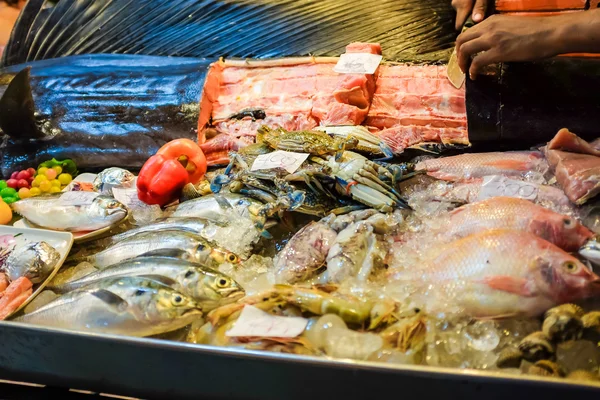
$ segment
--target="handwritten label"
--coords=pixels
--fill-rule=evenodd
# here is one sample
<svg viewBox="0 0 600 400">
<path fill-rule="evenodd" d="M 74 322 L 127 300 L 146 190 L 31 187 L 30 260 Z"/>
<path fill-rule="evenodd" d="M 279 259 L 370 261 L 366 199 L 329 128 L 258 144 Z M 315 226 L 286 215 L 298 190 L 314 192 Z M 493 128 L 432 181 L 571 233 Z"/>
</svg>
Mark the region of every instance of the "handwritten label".
<svg viewBox="0 0 600 400">
<path fill-rule="evenodd" d="M 484 200 L 492 197 L 503 196 L 519 198 L 529 200 L 536 200 L 539 190 L 536 184 L 515 180 L 502 176 L 488 176 L 484 178 L 483 184 L 478 197 L 478 200 Z"/>
<path fill-rule="evenodd" d="M 255 160 L 251 168 L 252 171 L 267 169 L 273 169 L 280 168 L 285 169 L 289 174 L 294 173 L 307 158 L 310 155 L 306 153 L 300 153 L 281 151 L 276 151 L 271 153 L 258 156 Z"/>
<path fill-rule="evenodd" d="M 65 205 L 76 206 L 80 206 L 91 205 L 95 199 L 100 195 L 94 192 L 78 191 L 69 191 L 63 193 L 60 197 L 60 202 Z"/>
<path fill-rule="evenodd" d="M 382 56 L 368 53 L 346 53 L 341 55 L 339 60 L 334 69 L 335 72 L 349 74 L 374 74 L 382 60 Z"/>
<path fill-rule="evenodd" d="M 136 188 L 122 188 L 114 187 L 112 190 L 113 196 L 116 200 L 120 202 L 126 206 L 131 208 L 136 207 L 148 207 L 148 205 L 139 199 Z"/>
<path fill-rule="evenodd" d="M 233 328 L 226 332 L 226 336 L 231 337 L 288 337 L 290 338 L 299 336 L 306 328 L 308 320 L 300 317 L 284 317 L 271 315 L 253 306 L 246 305 Z"/>
</svg>

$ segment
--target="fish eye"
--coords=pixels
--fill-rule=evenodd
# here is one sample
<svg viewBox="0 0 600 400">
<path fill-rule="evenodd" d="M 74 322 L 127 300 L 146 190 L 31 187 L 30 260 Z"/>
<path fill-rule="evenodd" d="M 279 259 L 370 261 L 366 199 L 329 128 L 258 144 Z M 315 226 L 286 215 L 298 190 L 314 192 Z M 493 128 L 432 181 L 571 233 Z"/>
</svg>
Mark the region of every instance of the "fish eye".
<svg viewBox="0 0 600 400">
<path fill-rule="evenodd" d="M 231 263 L 236 263 L 238 261 L 238 257 L 234 254 L 233 253 L 229 253 L 227 257 L 227 261 L 229 261 Z"/>
<path fill-rule="evenodd" d="M 229 286 L 230 284 L 230 283 L 229 279 L 222 277 L 220 278 L 218 278 L 216 283 L 218 288 L 225 288 Z"/>
<path fill-rule="evenodd" d="M 107 207 L 112 209 L 113 208 L 118 208 L 120 204 L 119 203 L 119 202 L 113 200 L 108 203 Z"/>
<path fill-rule="evenodd" d="M 571 261 L 568 261 L 563 264 L 563 268 L 568 272 L 572 273 L 577 271 L 578 268 L 577 264 Z"/>
<path fill-rule="evenodd" d="M 563 221 L 564 226 L 567 228 L 571 228 L 575 226 L 575 221 L 571 218 L 564 218 Z"/>
<path fill-rule="evenodd" d="M 140 296 L 144 294 L 145 292 L 146 294 L 146 290 L 142 289 L 138 289 L 137 291 L 136 289 L 135 296 Z"/>
<path fill-rule="evenodd" d="M 187 278 L 189 278 L 193 276 L 194 275 L 194 271 L 192 270 L 188 270 L 185 275 L 184 277 Z"/>
<path fill-rule="evenodd" d="M 199 244 L 197 248 L 198 251 L 204 251 L 206 248 L 207 247 L 203 244 Z"/>
<path fill-rule="evenodd" d="M 174 295 L 172 299 L 172 303 L 175 305 L 178 305 L 182 303 L 183 301 L 183 300 L 182 296 L 178 295 Z"/>
</svg>

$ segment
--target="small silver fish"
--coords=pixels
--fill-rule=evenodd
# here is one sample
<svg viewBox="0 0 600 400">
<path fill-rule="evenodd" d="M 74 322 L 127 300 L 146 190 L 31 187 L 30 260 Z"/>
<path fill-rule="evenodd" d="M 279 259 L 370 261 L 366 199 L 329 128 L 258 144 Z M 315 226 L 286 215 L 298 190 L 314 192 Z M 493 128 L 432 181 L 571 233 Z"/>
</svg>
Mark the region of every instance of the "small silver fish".
<svg viewBox="0 0 600 400">
<path fill-rule="evenodd" d="M 14 211 L 34 224 L 44 228 L 56 230 L 74 232 L 93 231 L 118 224 L 127 216 L 128 210 L 123 204 L 111 197 L 101 196 L 92 192 L 66 192 L 57 194 L 39 196 L 20 200 L 11 205 Z M 75 202 L 73 196 L 81 196 Z"/>
<path fill-rule="evenodd" d="M 218 228 L 228 226 L 228 224 L 224 222 L 215 222 L 204 218 L 188 217 L 180 218 L 176 217 L 159 219 L 150 224 L 135 228 L 108 238 L 106 240 L 113 244 L 123 240 L 127 239 L 140 233 L 149 232 L 155 232 L 165 230 L 178 230 L 185 231 L 200 235 L 208 240 L 212 239 L 203 234 Z"/>
<path fill-rule="evenodd" d="M 126 277 L 128 278 L 107 279 L 74 291 L 64 295 L 35 311 L 15 319 L 15 321 L 65 329 L 142 337 L 155 335 L 180 329 L 201 316 L 202 312 L 197 303 L 189 297 L 161 283 L 140 277 Z"/>
<path fill-rule="evenodd" d="M 592 263 L 600 265 L 600 243 L 598 242 L 598 238 L 592 238 L 583 245 L 579 250 L 579 255 L 592 262 Z"/>
<path fill-rule="evenodd" d="M 5 262 L 3 268 L 11 282 L 21 277 L 26 277 L 34 284 L 43 282 L 50 274 L 53 271 L 61 257 L 60 253 L 48 243 L 41 241 L 17 248 L 10 253 Z"/>
<path fill-rule="evenodd" d="M 186 252 L 190 255 L 189 261 L 196 262 L 209 267 L 216 268 L 223 263 L 227 262 L 233 264 L 239 263 L 239 257 L 235 254 L 215 245 L 198 235 L 189 232 L 173 230 L 154 231 L 140 233 L 119 242 L 100 252 L 78 261 L 87 261 L 94 264 L 97 268 L 104 268 L 118 263 L 122 261 L 134 258 L 148 252 L 163 250 L 182 250 Z"/>
<path fill-rule="evenodd" d="M 160 256 L 152 256 L 150 257 L 140 257 L 120 263 L 99 271 L 94 272 L 82 278 L 49 288 L 56 293 L 63 293 L 78 289 L 105 279 L 132 276 L 141 276 L 158 281 L 192 298 L 206 312 L 219 306 L 231 303 L 244 296 L 244 290 L 237 282 L 228 276 L 216 270 L 176 258 Z"/>
<path fill-rule="evenodd" d="M 240 218 L 247 218 L 255 222 L 265 223 L 265 217 L 259 214 L 265 204 L 251 198 L 242 195 L 231 193 L 221 194 L 205 196 L 184 202 L 169 208 L 166 210 L 172 212 L 171 217 L 195 217 L 204 218 L 218 222 L 234 222 Z"/>
<path fill-rule="evenodd" d="M 131 188 L 133 185 L 135 179 L 135 175 L 124 169 L 115 167 L 111 167 L 100 172 L 93 181 L 93 190 L 103 195 L 112 196 L 113 194 L 112 190 L 114 187 Z"/>
</svg>

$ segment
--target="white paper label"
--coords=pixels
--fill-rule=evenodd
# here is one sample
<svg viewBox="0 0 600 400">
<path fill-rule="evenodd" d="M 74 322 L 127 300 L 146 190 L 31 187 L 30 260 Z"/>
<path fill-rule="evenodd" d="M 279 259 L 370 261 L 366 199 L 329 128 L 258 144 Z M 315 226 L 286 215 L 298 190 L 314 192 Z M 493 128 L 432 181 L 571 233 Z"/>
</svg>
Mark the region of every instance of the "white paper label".
<svg viewBox="0 0 600 400">
<path fill-rule="evenodd" d="M 368 53 L 346 53 L 341 55 L 338 62 L 334 68 L 334 72 L 349 74 L 374 74 L 382 60 L 382 56 Z"/>
<path fill-rule="evenodd" d="M 120 202 L 126 206 L 131 208 L 138 207 L 148 207 L 148 205 L 139 199 L 138 194 L 136 188 L 122 188 L 114 187 L 112 190 L 113 196 L 116 200 Z"/>
<path fill-rule="evenodd" d="M 271 153 L 258 156 L 255 160 L 251 168 L 252 171 L 267 169 L 273 169 L 280 168 L 285 169 L 289 174 L 294 173 L 307 158 L 310 155 L 306 153 L 300 153 L 281 151 L 276 151 Z"/>
<path fill-rule="evenodd" d="M 69 191 L 63 193 L 60 198 L 61 203 L 66 205 L 77 206 L 91 205 L 95 198 L 99 196 L 99 194 L 94 192 L 80 191 Z"/>
<path fill-rule="evenodd" d="M 497 175 L 485 177 L 478 198 L 481 201 L 492 197 L 503 196 L 519 198 L 529 200 L 536 200 L 539 190 L 536 184 L 510 179 L 506 177 Z"/>
<path fill-rule="evenodd" d="M 253 306 L 246 305 L 233 328 L 226 332 L 226 336 L 231 337 L 286 337 L 290 338 L 299 336 L 306 328 L 308 320 L 300 317 L 284 317 L 271 315 Z"/>
</svg>

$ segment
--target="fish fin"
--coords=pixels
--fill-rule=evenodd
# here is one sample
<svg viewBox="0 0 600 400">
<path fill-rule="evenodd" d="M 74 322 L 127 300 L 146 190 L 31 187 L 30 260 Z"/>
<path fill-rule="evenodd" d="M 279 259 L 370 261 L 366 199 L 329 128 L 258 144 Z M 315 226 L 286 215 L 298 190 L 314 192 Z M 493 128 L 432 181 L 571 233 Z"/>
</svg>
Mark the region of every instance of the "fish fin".
<svg viewBox="0 0 600 400">
<path fill-rule="evenodd" d="M 529 168 L 528 163 L 526 162 L 515 160 L 499 160 L 491 162 L 484 163 L 484 165 L 496 167 L 502 169 L 522 171 L 527 171 Z"/>
<path fill-rule="evenodd" d="M 535 296 L 535 292 L 531 290 L 528 280 L 516 278 L 508 276 L 493 276 L 482 279 L 482 283 L 483 283 L 494 289 L 503 291 L 525 297 L 531 297 Z"/>
<path fill-rule="evenodd" d="M 171 278 L 161 275 L 152 274 L 149 274 L 145 275 L 140 275 L 139 277 L 147 278 L 147 279 L 158 282 L 166 286 L 172 286 L 178 283 L 177 282 L 177 281 Z"/>
<path fill-rule="evenodd" d="M 27 67 L 22 70 L 13 78 L 0 99 L 0 127 L 4 133 L 16 140 L 26 138 L 42 138 L 45 136 L 38 128 L 36 123 L 34 102 L 30 82 L 30 73 L 31 67 Z"/>
<path fill-rule="evenodd" d="M 129 305 L 128 302 L 121 297 L 110 291 L 103 289 L 96 289 L 89 292 L 90 294 L 99 299 L 111 307 L 116 309 L 120 312 L 125 311 Z"/>
<path fill-rule="evenodd" d="M 344 51 L 344 46 L 353 42 L 378 42 L 386 51 L 386 58 L 395 61 L 413 61 L 432 62 L 446 60 L 454 46 L 454 12 L 449 2 L 434 0 L 422 0 L 418 4 L 413 0 L 367 0 L 363 2 L 350 2 L 346 0 L 329 0 L 306 2 L 272 0 L 257 1 L 231 0 L 225 3 L 221 0 L 192 1 L 188 0 L 122 0 L 86 1 L 62 0 L 51 8 L 44 7 L 46 1 L 30 0 L 22 13 L 7 47 L 6 65 L 74 55 L 108 53 L 188 57 L 269 58 L 303 56 L 337 56 Z M 409 24 L 412 29 L 406 30 L 399 28 Z M 382 23 L 381 15 L 384 11 L 387 18 Z M 277 19 L 277 24 L 268 23 Z"/>
<path fill-rule="evenodd" d="M 43 7 L 47 0 L 28 0 L 25 4 L 16 21 L 7 44 L 3 53 L 0 65 L 10 65 L 25 62 L 27 54 L 26 52 L 29 47 L 25 42 L 25 40 L 33 30 L 35 33 L 34 26 L 39 26 L 40 22 L 44 22 L 49 13 Z"/>
<path fill-rule="evenodd" d="M 214 195 L 215 200 L 220 207 L 224 210 L 230 210 L 234 212 L 236 212 L 235 211 L 232 206 L 224 197 L 217 194 Z"/>
</svg>

